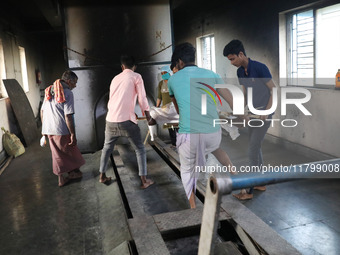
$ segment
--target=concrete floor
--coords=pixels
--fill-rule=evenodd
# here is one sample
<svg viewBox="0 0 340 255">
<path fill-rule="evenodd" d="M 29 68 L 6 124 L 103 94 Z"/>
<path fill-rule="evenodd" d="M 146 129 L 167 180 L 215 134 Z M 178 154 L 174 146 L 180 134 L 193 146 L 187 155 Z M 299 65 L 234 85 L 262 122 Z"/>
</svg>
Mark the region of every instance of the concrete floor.
<svg viewBox="0 0 340 255">
<path fill-rule="evenodd" d="M 87 164 L 82 167 L 83 177 L 80 181 L 75 181 L 61 188 L 57 184 L 57 178 L 51 171 L 51 157 L 49 148 L 41 148 L 38 143 L 26 148 L 25 154 L 13 160 L 0 177 L 0 244 L 0 254 L 117 254 L 112 250 L 130 238 L 128 228 L 125 220 L 125 212 L 122 206 L 119 191 L 117 185 L 104 186 L 98 182 L 98 169 L 100 153 L 83 155 Z"/>
<path fill-rule="evenodd" d="M 49 148 L 41 148 L 38 143 L 26 148 L 26 153 L 12 161 L 9 166 L 0 177 L 0 241 L 0 254 L 128 254 L 126 243 L 131 239 L 123 206 L 116 180 L 108 186 L 98 183 L 98 171 L 100 152 L 84 155 L 87 164 L 81 168 L 84 174 L 82 179 L 61 188 L 57 187 L 57 177 L 53 175 L 51 168 L 51 159 Z M 253 200 L 242 203 L 258 216 L 303 254 L 340 254 L 340 179 L 309 180 L 270 185 L 265 192 L 255 191 Z M 125 191 L 133 217 L 181 210 L 189 208 L 181 182 L 174 173 L 151 147 L 147 145 L 148 169 L 151 178 L 157 183 L 146 190 L 139 189 L 139 179 L 137 175 L 137 165 L 135 157 L 129 146 L 121 145 L 116 147 L 121 157 L 114 156 L 122 182 L 130 184 L 124 186 Z M 263 150 L 265 163 L 294 163 L 292 164 L 316 161 L 322 159 L 322 155 L 318 158 L 307 150 L 299 149 L 292 150 L 266 139 Z M 235 142 L 224 136 L 222 146 L 229 154 L 234 164 L 239 166 L 247 162 L 246 150 L 247 138 L 244 133 Z M 196 254 L 193 250 L 173 242 L 167 244 L 174 254 Z M 197 245 L 197 239 L 188 239 L 188 247 Z M 111 167 L 107 174 L 113 176 Z M 198 206 L 203 207 L 199 201 Z"/>
<path fill-rule="evenodd" d="M 283 183 L 267 186 L 267 190 L 264 192 L 254 190 L 254 199 L 242 203 L 297 249 L 301 253 L 307 255 L 326 255 L 330 254 L 335 255 L 340 253 L 340 179 L 317 179 L 313 179 Z M 327 156 L 293 144 L 285 144 L 272 137 L 267 135 L 263 145 L 263 152 L 264 164 L 279 165 L 299 164 L 329 159 Z M 228 153 L 233 162 L 236 166 L 247 165 L 247 152 L 246 148 L 247 140 L 247 133 L 241 133 L 241 136 L 234 141 L 227 137 L 224 137 L 221 147 Z"/>
</svg>

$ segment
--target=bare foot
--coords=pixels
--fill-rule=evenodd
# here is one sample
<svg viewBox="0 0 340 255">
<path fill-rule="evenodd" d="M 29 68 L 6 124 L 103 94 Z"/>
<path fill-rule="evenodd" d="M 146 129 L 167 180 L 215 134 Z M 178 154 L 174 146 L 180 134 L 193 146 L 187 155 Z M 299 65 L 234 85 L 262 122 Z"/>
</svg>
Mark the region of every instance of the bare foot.
<svg viewBox="0 0 340 255">
<path fill-rule="evenodd" d="M 59 176 L 58 177 L 58 186 L 61 187 L 68 183 L 70 180 L 70 179 L 66 177 L 66 178 L 61 175 Z"/>
<path fill-rule="evenodd" d="M 241 192 L 237 194 L 233 194 L 233 196 L 240 200 L 249 200 L 253 198 L 253 194 L 248 194 L 247 192 L 241 191 Z"/>
<path fill-rule="evenodd" d="M 111 183 L 112 178 L 111 177 L 107 177 L 105 176 L 104 178 L 100 178 L 99 181 L 99 182 L 107 185 Z"/>
<path fill-rule="evenodd" d="M 142 189 L 146 189 L 147 188 L 153 184 L 154 184 L 154 181 L 150 180 L 151 179 L 146 179 L 144 183 L 143 181 L 143 184 L 141 186 Z"/>
<path fill-rule="evenodd" d="M 107 177 L 105 173 L 101 173 L 100 175 L 99 182 L 104 184 L 108 185 L 110 184 L 112 179 L 111 177 Z"/>
<path fill-rule="evenodd" d="M 194 190 L 193 190 L 189 198 L 190 209 L 191 208 L 192 209 L 196 208 L 195 195 L 195 194 Z"/>
<path fill-rule="evenodd" d="M 266 191 L 266 186 L 255 186 L 254 189 L 257 190 L 262 191 Z"/>
</svg>

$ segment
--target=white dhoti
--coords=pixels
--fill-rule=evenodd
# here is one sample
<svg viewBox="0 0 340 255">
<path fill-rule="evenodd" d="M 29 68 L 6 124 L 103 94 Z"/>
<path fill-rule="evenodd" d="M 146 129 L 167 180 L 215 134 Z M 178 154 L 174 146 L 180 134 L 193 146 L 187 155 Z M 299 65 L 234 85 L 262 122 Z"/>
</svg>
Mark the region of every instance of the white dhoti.
<svg viewBox="0 0 340 255">
<path fill-rule="evenodd" d="M 205 133 L 195 134 L 183 134 L 179 133 L 177 136 L 177 145 L 180 161 L 180 165 L 181 177 L 184 188 L 188 199 L 189 199 L 191 195 L 193 190 L 196 191 L 197 176 L 199 172 L 195 169 L 201 169 L 201 167 L 205 166 L 206 160 L 206 155 L 214 151 L 219 148 L 221 140 L 221 130 L 214 133 L 203 134 Z"/>
</svg>

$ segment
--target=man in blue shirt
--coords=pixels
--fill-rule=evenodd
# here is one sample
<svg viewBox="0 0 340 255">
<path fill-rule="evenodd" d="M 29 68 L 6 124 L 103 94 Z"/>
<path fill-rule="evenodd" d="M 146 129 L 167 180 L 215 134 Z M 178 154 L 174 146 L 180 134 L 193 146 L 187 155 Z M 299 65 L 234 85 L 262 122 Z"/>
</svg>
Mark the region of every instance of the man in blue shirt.
<svg viewBox="0 0 340 255">
<path fill-rule="evenodd" d="M 168 80 L 169 94 L 179 115 L 179 129 L 177 137 L 177 147 L 180 159 L 180 169 L 182 182 L 191 208 L 195 208 L 195 194 L 196 189 L 197 175 L 200 171 L 200 167 L 205 167 L 205 157 L 208 153 L 212 153 L 219 160 L 222 165 L 231 167 L 232 165 L 228 156 L 224 151 L 219 148 L 221 140 L 221 130 L 219 125 L 214 126 L 214 119 L 219 119 L 216 107 L 216 96 L 214 88 L 215 84 L 219 84 L 222 82 L 220 76 L 212 71 L 206 69 L 200 68 L 195 65 L 195 55 L 196 49 L 189 43 L 184 43 L 176 46 L 172 56 L 172 64 L 177 66 L 179 71 Z M 206 101 L 201 99 L 206 97 Z"/>
<path fill-rule="evenodd" d="M 252 99 L 254 108 L 260 110 L 266 110 L 271 108 L 272 104 L 272 90 L 275 86 L 268 68 L 262 63 L 254 61 L 247 57 L 242 42 L 238 40 L 233 40 L 224 47 L 223 55 L 229 59 L 232 65 L 238 67 L 237 74 L 239 81 L 243 88 L 244 95 L 247 103 L 247 89 L 252 87 Z M 266 119 L 271 119 L 272 115 L 260 115 L 259 126 L 254 126 L 253 121 L 251 126 L 248 127 L 249 133 L 249 143 L 248 154 L 250 166 L 256 166 L 260 169 L 263 164 L 263 160 L 261 147 L 266 133 L 270 125 L 270 121 L 266 121 Z M 243 190 L 234 196 L 241 200 L 252 199 L 253 197 L 253 188 L 247 191 Z M 223 89 L 218 91 L 229 104 L 232 109 L 234 107 L 230 97 L 223 95 Z M 266 189 L 265 185 L 264 186 L 254 188 L 263 191 Z M 250 120 L 247 116 L 245 120 Z"/>
</svg>

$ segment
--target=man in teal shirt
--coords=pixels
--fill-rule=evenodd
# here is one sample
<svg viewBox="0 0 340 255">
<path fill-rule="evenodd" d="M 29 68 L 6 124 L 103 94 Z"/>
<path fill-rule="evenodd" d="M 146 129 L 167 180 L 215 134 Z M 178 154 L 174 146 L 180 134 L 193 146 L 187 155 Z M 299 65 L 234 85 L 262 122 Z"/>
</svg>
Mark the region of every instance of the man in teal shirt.
<svg viewBox="0 0 340 255">
<path fill-rule="evenodd" d="M 212 71 L 206 69 L 200 68 L 195 65 L 195 48 L 189 43 L 184 43 L 175 47 L 171 62 L 176 65 L 179 71 L 175 75 L 171 76 L 168 82 L 169 94 L 179 114 L 179 131 L 177 137 L 177 147 L 180 159 L 180 168 L 182 181 L 191 209 L 196 207 L 194 194 L 196 190 L 197 177 L 200 167 L 204 166 L 206 162 L 205 158 L 208 153 L 213 153 L 223 166 L 231 166 L 230 160 L 227 154 L 219 148 L 221 140 L 221 130 L 220 126 L 214 124 L 214 119 L 219 119 L 216 107 L 217 100 L 214 88 L 215 84 L 223 83 L 221 77 Z"/>
</svg>

